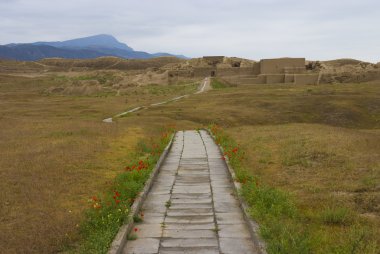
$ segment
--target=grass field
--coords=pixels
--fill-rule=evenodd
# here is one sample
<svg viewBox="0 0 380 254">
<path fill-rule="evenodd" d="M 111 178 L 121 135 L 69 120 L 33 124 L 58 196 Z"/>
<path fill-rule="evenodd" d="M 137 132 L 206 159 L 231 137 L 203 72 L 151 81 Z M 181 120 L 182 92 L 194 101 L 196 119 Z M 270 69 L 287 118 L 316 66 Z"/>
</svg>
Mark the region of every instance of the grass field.
<svg viewBox="0 0 380 254">
<path fill-rule="evenodd" d="M 244 168 L 257 178 L 259 183 L 269 188 L 264 191 L 269 197 L 270 203 L 283 202 L 293 204 L 297 210 L 288 221 L 279 220 L 274 217 L 256 217 L 261 222 L 279 227 L 267 229 L 266 238 L 270 243 L 270 253 L 379 253 L 380 243 L 378 238 L 380 222 L 380 129 L 380 85 L 372 83 L 368 84 L 324 85 L 317 86 L 265 85 L 244 86 L 220 89 L 170 105 L 144 112 L 140 117 L 153 117 L 164 116 L 177 121 L 190 120 L 200 124 L 217 123 L 246 151 L 246 157 L 242 163 Z M 281 192 L 286 198 L 272 199 L 277 191 Z M 273 194 L 271 188 L 275 188 Z"/>
<path fill-rule="evenodd" d="M 56 85 L 56 77 L 29 78 L 1 75 L 0 80 L 0 175 L 1 181 L 0 208 L 0 253 L 49 253 L 56 252 L 68 244 L 79 240 L 79 225 L 84 217 L 83 211 L 89 207 L 88 198 L 103 192 L 118 173 L 122 172 L 134 154 L 136 147 L 141 140 L 148 140 L 160 135 L 161 127 L 166 124 L 147 119 L 146 123 L 127 119 L 116 124 L 102 124 L 102 119 L 132 108 L 136 105 L 153 103 L 194 90 L 195 86 L 171 87 L 159 87 L 155 86 L 133 87 L 131 92 L 124 96 L 71 96 L 47 95 L 43 92 L 48 88 Z"/>
<path fill-rule="evenodd" d="M 26 78 L 2 75 L 0 79 L 0 153 L 1 195 L 0 253 L 26 252 L 49 253 L 62 249 L 64 245 L 80 242 L 78 226 L 83 220 L 83 211 L 88 208 L 88 198 L 102 192 L 129 161 L 139 142 L 159 135 L 160 128 L 168 124 L 176 124 L 177 129 L 192 129 L 208 126 L 211 122 L 220 125 L 229 137 L 237 142 L 247 152 L 242 164 L 263 186 L 268 186 L 284 194 L 297 210 L 297 216 L 287 222 L 289 229 L 301 228 L 308 240 L 307 253 L 375 253 L 379 250 L 380 202 L 380 83 L 308 86 L 274 85 L 260 85 L 232 87 L 220 85 L 214 90 L 178 101 L 135 113 L 119 119 L 113 124 L 103 124 L 101 120 L 136 106 L 154 103 L 192 89 L 186 86 L 180 89 L 176 88 L 153 86 L 137 88 L 123 96 L 70 96 L 48 95 L 41 92 L 56 83 L 53 77 Z M 274 249 L 271 253 L 287 253 L 280 249 Z M 296 240 L 288 246 L 297 244 Z"/>
</svg>

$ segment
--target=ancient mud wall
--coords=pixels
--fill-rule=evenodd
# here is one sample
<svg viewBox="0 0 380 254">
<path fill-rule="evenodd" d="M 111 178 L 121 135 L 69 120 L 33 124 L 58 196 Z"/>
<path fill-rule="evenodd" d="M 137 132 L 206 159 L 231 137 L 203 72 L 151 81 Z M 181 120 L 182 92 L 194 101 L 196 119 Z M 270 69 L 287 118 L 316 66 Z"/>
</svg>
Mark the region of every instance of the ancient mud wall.
<svg viewBox="0 0 380 254">
<path fill-rule="evenodd" d="M 260 75 L 256 76 L 245 77 L 235 76 L 224 76 L 223 79 L 230 83 L 235 85 L 244 84 L 266 84 L 266 75 Z"/>
<path fill-rule="evenodd" d="M 202 58 L 204 59 L 203 60 L 210 65 L 215 66 L 220 63 L 223 63 L 224 59 L 224 56 L 206 56 Z"/>
<path fill-rule="evenodd" d="M 380 70 L 378 71 L 357 72 L 355 73 L 350 72 L 336 73 L 325 73 L 321 74 L 321 78 L 320 83 L 354 83 L 367 82 L 371 81 L 380 80 Z"/>
<path fill-rule="evenodd" d="M 196 67 L 194 68 L 193 69 L 194 77 L 197 78 L 203 78 L 207 77 L 212 76 L 212 74 L 216 75 L 217 71 L 216 67 Z"/>
<path fill-rule="evenodd" d="M 189 69 L 185 70 L 174 70 L 168 71 L 168 83 L 171 84 L 175 84 L 181 81 L 192 81 L 195 79 L 193 70 Z"/>
<path fill-rule="evenodd" d="M 283 74 L 268 74 L 264 75 L 266 76 L 266 84 L 273 84 L 284 83 L 285 79 L 285 75 Z"/>
<path fill-rule="evenodd" d="M 217 77 L 234 76 L 239 76 L 256 75 L 254 67 L 229 67 L 227 68 L 217 68 L 216 71 L 216 75 Z"/>
<path fill-rule="evenodd" d="M 284 83 L 294 83 L 294 78 L 295 80 L 294 75 L 295 74 L 285 74 L 284 77 Z"/>
<path fill-rule="evenodd" d="M 246 77 L 234 76 L 225 76 L 221 78 L 232 84 L 237 85 L 260 84 L 284 84 L 309 85 L 307 84 L 313 85 L 318 83 L 319 74 L 261 74 L 257 76 Z"/>
<path fill-rule="evenodd" d="M 307 72 L 304 58 L 291 58 L 269 59 L 265 59 L 258 62 L 251 61 L 251 62 L 246 61 L 243 66 L 240 65 L 244 62 L 240 59 L 232 59 L 219 56 L 210 57 L 212 56 L 191 60 L 186 66 L 182 66 L 183 69 L 170 70 L 168 76 L 170 83 L 174 83 L 180 80 L 201 79 L 208 76 L 220 78 L 232 84 L 281 84 L 285 83 L 290 84 L 316 84 L 319 80 L 319 74 L 310 70 Z"/>
<path fill-rule="evenodd" d="M 294 84 L 299 85 L 313 85 L 318 84 L 318 82 L 319 74 L 295 74 L 294 77 Z"/>
<path fill-rule="evenodd" d="M 288 73 L 292 70 L 296 70 L 298 71 L 304 69 L 305 69 L 305 58 L 280 58 L 278 59 L 264 59 L 260 61 L 260 73 L 263 74 L 284 74 L 286 69 L 287 74 Z"/>
</svg>

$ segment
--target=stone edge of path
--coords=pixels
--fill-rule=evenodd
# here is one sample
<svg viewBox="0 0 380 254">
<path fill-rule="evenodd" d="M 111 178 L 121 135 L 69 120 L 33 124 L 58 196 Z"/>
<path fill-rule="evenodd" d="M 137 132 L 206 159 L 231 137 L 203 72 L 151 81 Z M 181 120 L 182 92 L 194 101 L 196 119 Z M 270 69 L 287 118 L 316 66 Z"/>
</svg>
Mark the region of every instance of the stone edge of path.
<svg viewBox="0 0 380 254">
<path fill-rule="evenodd" d="M 257 252 L 258 250 L 260 254 L 267 254 L 266 249 L 266 244 L 259 234 L 259 225 L 250 217 L 249 212 L 248 213 L 249 208 L 247 204 L 243 198 L 239 193 L 240 187 L 241 189 L 241 184 L 235 181 L 235 173 L 233 169 L 230 165 L 227 157 L 225 160 L 225 164 L 226 164 L 229 172 L 229 176 L 231 180 L 233 183 L 234 191 L 240 203 L 240 205 L 243 211 L 244 218 L 246 221 L 248 225 L 249 231 L 251 235 L 251 237 L 257 247 Z M 216 144 L 215 137 L 209 129 L 205 129 L 213 139 Z M 218 147 L 222 153 L 224 155 L 224 151 L 222 147 L 217 144 Z"/>
<path fill-rule="evenodd" d="M 173 134 L 169 143 L 164 150 L 159 159 L 157 163 L 151 173 L 149 178 L 146 182 L 144 186 L 143 191 L 139 193 L 138 197 L 135 200 L 132 206 L 129 214 L 127 218 L 127 223 L 121 226 L 111 245 L 109 249 L 108 254 L 120 254 L 127 241 L 127 236 L 131 231 L 133 227 L 134 223 L 133 218 L 138 215 L 139 210 L 141 209 L 142 205 L 146 198 L 154 182 L 154 180 L 158 174 L 162 165 L 170 150 L 174 140 L 175 134 Z"/>
</svg>

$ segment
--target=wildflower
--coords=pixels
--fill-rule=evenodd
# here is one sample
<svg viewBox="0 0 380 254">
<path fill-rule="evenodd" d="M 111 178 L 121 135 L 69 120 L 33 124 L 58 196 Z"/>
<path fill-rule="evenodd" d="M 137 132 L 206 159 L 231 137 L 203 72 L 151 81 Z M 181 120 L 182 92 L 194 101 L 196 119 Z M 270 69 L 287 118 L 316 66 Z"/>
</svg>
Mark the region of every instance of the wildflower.
<svg viewBox="0 0 380 254">
<path fill-rule="evenodd" d="M 138 230 L 138 228 L 134 228 L 134 232 L 137 232 Z"/>
<path fill-rule="evenodd" d="M 116 204 L 119 204 L 120 202 L 120 200 L 116 200 L 118 199 L 115 200 Z"/>
<path fill-rule="evenodd" d="M 98 200 L 99 199 L 95 196 L 94 195 L 91 199 L 93 200 L 91 201 L 97 202 Z"/>
</svg>

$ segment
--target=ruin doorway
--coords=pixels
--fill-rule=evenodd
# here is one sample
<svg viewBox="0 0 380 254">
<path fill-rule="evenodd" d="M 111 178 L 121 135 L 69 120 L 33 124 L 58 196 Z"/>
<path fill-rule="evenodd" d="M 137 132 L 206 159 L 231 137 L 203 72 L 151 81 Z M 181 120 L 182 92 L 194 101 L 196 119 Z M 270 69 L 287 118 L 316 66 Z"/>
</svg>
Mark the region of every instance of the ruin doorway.
<svg viewBox="0 0 380 254">
<path fill-rule="evenodd" d="M 211 77 L 215 77 L 215 73 L 216 75 L 215 71 L 211 71 Z"/>
</svg>

